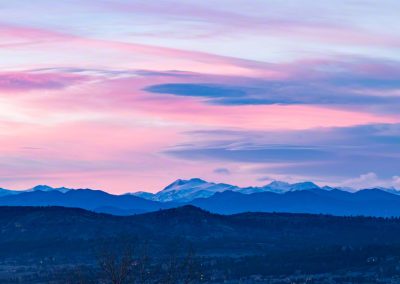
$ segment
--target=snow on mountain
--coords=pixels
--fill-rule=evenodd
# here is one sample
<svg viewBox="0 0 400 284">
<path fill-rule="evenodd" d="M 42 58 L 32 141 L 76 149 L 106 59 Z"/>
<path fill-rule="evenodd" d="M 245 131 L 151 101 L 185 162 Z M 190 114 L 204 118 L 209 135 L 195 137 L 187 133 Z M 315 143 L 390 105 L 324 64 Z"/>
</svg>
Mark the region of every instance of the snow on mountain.
<svg viewBox="0 0 400 284">
<path fill-rule="evenodd" d="M 30 189 L 26 190 L 26 192 L 37 191 L 42 191 L 46 192 L 53 191 L 58 191 L 62 193 L 65 193 L 71 190 L 71 189 L 63 187 L 58 188 L 54 188 L 46 185 L 38 185 Z"/>
<path fill-rule="evenodd" d="M 24 190 L 12 190 L 1 188 L 0 189 L 0 197 L 10 195 L 14 195 L 26 192 L 41 191 L 47 192 L 54 191 L 58 191 L 64 193 L 70 190 L 72 190 L 71 189 L 63 187 L 58 188 L 54 188 L 46 185 L 38 185 L 30 189 Z"/>
<path fill-rule="evenodd" d="M 269 184 L 265 186 L 259 187 L 253 187 L 239 188 L 238 192 L 246 194 L 250 194 L 260 192 L 266 192 L 283 193 L 291 191 L 308 190 L 317 189 L 321 188 L 315 184 L 311 182 L 306 182 L 291 184 L 286 182 L 278 181 L 274 181 Z"/>
<path fill-rule="evenodd" d="M 194 188 L 203 187 L 208 187 L 210 183 L 198 178 L 193 178 L 189 180 L 185 180 L 179 179 L 175 181 L 169 185 L 164 188 L 161 192 L 168 192 L 178 190 L 182 190 Z"/>
<path fill-rule="evenodd" d="M 392 187 L 388 188 L 382 187 L 376 187 L 374 188 L 379 189 L 383 191 L 398 195 L 400 195 L 400 190 L 395 189 L 397 188 Z"/>
<path fill-rule="evenodd" d="M 324 186 L 320 188 L 327 191 L 330 191 L 335 189 L 339 189 L 334 187 L 328 186 Z M 350 190 L 345 190 L 348 191 Z"/>
<path fill-rule="evenodd" d="M 305 190 L 320 189 L 317 185 L 311 182 L 305 182 L 292 184 L 280 181 L 274 181 L 265 186 L 259 187 L 247 187 L 243 188 L 235 186 L 229 184 L 208 182 L 198 178 L 191 178 L 193 179 L 185 180 L 179 179 L 175 181 L 156 194 L 145 192 L 137 192 L 132 194 L 134 195 L 143 198 L 156 201 L 167 202 L 171 201 L 180 202 L 187 202 L 199 198 L 206 198 L 211 196 L 218 192 L 222 192 L 228 190 L 238 192 L 245 194 L 251 194 L 261 192 L 265 192 L 284 193 L 290 191 Z"/>
<path fill-rule="evenodd" d="M 288 191 L 290 191 L 292 185 L 286 182 L 278 181 L 274 181 L 269 184 L 263 187 L 264 191 L 268 191 L 280 193 Z"/>
<path fill-rule="evenodd" d="M 189 180 L 185 180 L 179 179 L 169 185 L 159 192 L 155 194 L 152 198 L 152 200 L 165 202 L 170 201 L 185 202 L 190 201 L 197 198 L 206 198 L 211 196 L 217 192 L 221 192 L 227 190 L 231 190 L 235 191 L 239 188 L 228 184 L 207 182 L 198 178 L 194 178 Z"/>
<path fill-rule="evenodd" d="M 126 195 L 131 195 L 146 199 L 151 200 L 154 198 L 154 194 L 149 192 L 141 191 L 137 191 L 139 192 L 130 193 L 126 193 Z"/>
<path fill-rule="evenodd" d="M 306 190 L 319 189 L 321 188 L 312 182 L 300 182 L 302 183 L 298 183 L 292 184 L 290 186 L 290 191 Z"/>
</svg>

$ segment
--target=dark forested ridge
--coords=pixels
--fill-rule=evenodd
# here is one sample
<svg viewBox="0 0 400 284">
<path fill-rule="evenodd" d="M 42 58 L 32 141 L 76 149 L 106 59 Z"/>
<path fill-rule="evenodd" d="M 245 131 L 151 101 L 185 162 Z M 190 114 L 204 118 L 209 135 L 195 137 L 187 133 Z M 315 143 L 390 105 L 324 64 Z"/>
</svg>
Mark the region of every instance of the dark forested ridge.
<svg viewBox="0 0 400 284">
<path fill-rule="evenodd" d="M 211 238 L 218 239 L 263 239 L 270 244 L 275 243 L 284 243 L 293 237 L 300 241 L 303 237 L 310 245 L 319 244 L 347 244 L 351 242 L 355 244 L 371 243 L 378 244 L 400 242 L 400 218 L 352 217 L 344 217 L 325 215 L 278 213 L 243 213 L 231 215 L 221 215 L 208 212 L 196 207 L 188 205 L 181 207 L 142 214 L 129 216 L 116 216 L 88 211 L 76 208 L 54 207 L 0 207 L 0 222 L 1 230 L 0 241 L 23 240 L 30 241 L 47 239 L 86 239 L 115 236 L 123 233 L 131 235 L 145 234 L 151 237 L 185 237 L 197 243 Z"/>
<path fill-rule="evenodd" d="M 324 273 L 364 271 L 362 275 L 374 275 L 382 270 L 383 266 L 391 269 L 385 277 L 393 277 L 399 264 L 400 250 L 400 218 L 350 217 L 343 217 L 324 215 L 274 213 L 244 213 L 232 215 L 222 215 L 214 214 L 192 206 L 185 206 L 177 208 L 130 216 L 116 216 L 91 212 L 82 209 L 58 207 L 0 207 L 0 257 L 2 261 L 0 269 L 22 266 L 26 268 L 40 264 L 43 269 L 51 270 L 57 267 L 79 263 L 90 267 L 96 264 L 96 252 L 105 245 L 118 251 L 120 244 L 127 243 L 146 247 L 147 254 L 155 259 L 167 258 L 173 247 L 182 255 L 190 248 L 196 252 L 197 259 L 202 261 L 203 277 L 210 277 L 208 281 L 220 277 L 232 279 L 249 279 L 258 275 L 263 278 L 297 274 L 314 275 Z"/>
</svg>

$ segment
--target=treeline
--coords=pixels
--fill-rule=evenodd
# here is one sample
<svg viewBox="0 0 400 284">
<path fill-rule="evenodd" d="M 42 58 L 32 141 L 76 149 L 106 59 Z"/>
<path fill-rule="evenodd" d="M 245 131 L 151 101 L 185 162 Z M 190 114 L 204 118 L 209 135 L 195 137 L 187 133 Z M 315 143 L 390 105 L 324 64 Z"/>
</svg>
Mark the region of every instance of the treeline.
<svg viewBox="0 0 400 284">
<path fill-rule="evenodd" d="M 0 210 L 0 238 L 0 283 L 22 283 L 39 283 L 45 279 L 49 283 L 59 283 L 56 279 L 63 279 L 62 283 L 96 283 L 218 283 L 240 279 L 276 279 L 290 275 L 312 275 L 343 272 L 346 276 L 342 279 L 355 276 L 345 274 L 355 271 L 367 275 L 394 277 L 400 273 L 400 220 L 395 218 L 340 217 L 321 215 L 269 213 L 249 213 L 227 216 L 214 214 L 192 207 L 186 207 L 127 217 L 119 217 L 95 213 L 79 209 L 57 208 L 15 208 Z"/>
</svg>

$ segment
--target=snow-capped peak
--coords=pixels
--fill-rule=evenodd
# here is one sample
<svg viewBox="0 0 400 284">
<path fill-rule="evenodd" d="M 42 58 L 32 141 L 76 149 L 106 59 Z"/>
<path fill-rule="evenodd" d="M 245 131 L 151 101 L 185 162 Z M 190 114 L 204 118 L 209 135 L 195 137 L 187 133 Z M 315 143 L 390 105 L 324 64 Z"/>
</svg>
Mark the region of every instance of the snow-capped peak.
<svg viewBox="0 0 400 284">
<path fill-rule="evenodd" d="M 274 181 L 269 184 L 263 187 L 264 189 L 264 190 L 284 192 L 285 191 L 289 191 L 291 188 L 291 184 L 287 183 L 288 182 L 278 181 Z"/>
<path fill-rule="evenodd" d="M 54 188 L 46 185 L 38 185 L 28 190 L 26 190 L 27 192 L 36 191 L 45 191 L 43 192 L 58 191 L 64 193 L 70 191 L 71 189 L 63 187 L 58 188 Z"/>
<path fill-rule="evenodd" d="M 321 188 L 314 183 L 312 182 L 299 182 L 301 183 L 296 183 L 291 185 L 291 189 L 292 191 L 301 190 L 317 189 Z"/>
<path fill-rule="evenodd" d="M 159 192 L 155 194 L 152 198 L 152 200 L 163 201 L 176 201 L 183 202 L 190 201 L 196 198 L 204 198 L 209 197 L 217 192 L 228 190 L 235 190 L 237 187 L 227 184 L 222 183 L 218 184 L 210 182 L 205 181 L 199 178 L 191 178 L 193 179 L 185 180 L 179 179 L 175 181 Z"/>
<path fill-rule="evenodd" d="M 315 184 L 311 182 L 304 182 L 292 184 L 286 182 L 280 181 L 274 181 L 269 184 L 265 186 L 261 187 L 250 187 L 239 189 L 239 192 L 246 194 L 250 194 L 260 192 L 266 192 L 283 193 L 291 191 L 308 190 L 314 189 L 318 189 L 321 187 L 319 187 Z"/>
<path fill-rule="evenodd" d="M 162 191 L 168 191 L 173 190 L 200 186 L 200 185 L 205 184 L 211 184 L 199 178 L 191 178 L 193 179 L 186 180 L 178 179 L 163 189 Z"/>
</svg>

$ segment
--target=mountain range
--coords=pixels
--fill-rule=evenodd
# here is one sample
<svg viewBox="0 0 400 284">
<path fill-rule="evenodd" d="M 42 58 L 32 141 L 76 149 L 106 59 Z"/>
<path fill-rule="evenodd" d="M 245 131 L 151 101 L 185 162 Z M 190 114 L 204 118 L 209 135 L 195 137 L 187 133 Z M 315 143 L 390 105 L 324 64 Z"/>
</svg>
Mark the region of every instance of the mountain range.
<svg viewBox="0 0 400 284">
<path fill-rule="evenodd" d="M 73 189 L 70 189 L 65 187 L 55 188 L 45 185 L 38 185 L 34 187 L 29 189 L 23 190 L 12 190 L 8 189 L 0 188 L 0 196 L 15 195 L 27 192 L 41 191 L 44 192 L 55 191 L 64 193 Z"/>
<path fill-rule="evenodd" d="M 178 202 L 189 202 L 198 198 L 208 198 L 219 192 L 230 191 L 239 192 L 245 194 L 249 194 L 263 192 L 268 192 L 283 193 L 291 191 L 319 189 L 320 187 L 311 182 L 306 182 L 290 184 L 290 183 L 279 181 L 274 181 L 267 185 L 260 187 L 240 187 L 228 184 L 208 182 L 198 178 L 195 178 L 187 180 L 178 179 L 157 193 L 153 194 L 146 192 L 140 192 L 132 193 L 132 195 L 138 196 L 146 199 L 163 202 L 167 202 L 171 201 Z"/>
<path fill-rule="evenodd" d="M 400 197 L 395 190 L 378 188 L 360 190 L 355 192 L 350 192 L 337 188 L 321 187 L 311 182 L 296 183 L 292 184 L 276 181 L 262 187 L 249 187 L 243 188 L 227 184 L 207 182 L 201 179 L 195 178 L 188 180 L 177 180 L 155 194 L 143 192 L 115 195 L 100 190 L 84 189 L 54 188 L 42 185 L 23 191 L 15 191 L 4 189 L 0 189 L 0 206 L 58 206 L 80 208 L 97 212 L 118 215 L 129 215 L 155 211 L 187 205 L 193 205 L 211 212 L 223 214 L 230 214 L 246 212 L 273 212 L 306 213 L 341 215 L 358 215 L 387 217 L 392 216 L 400 216 Z"/>
</svg>

